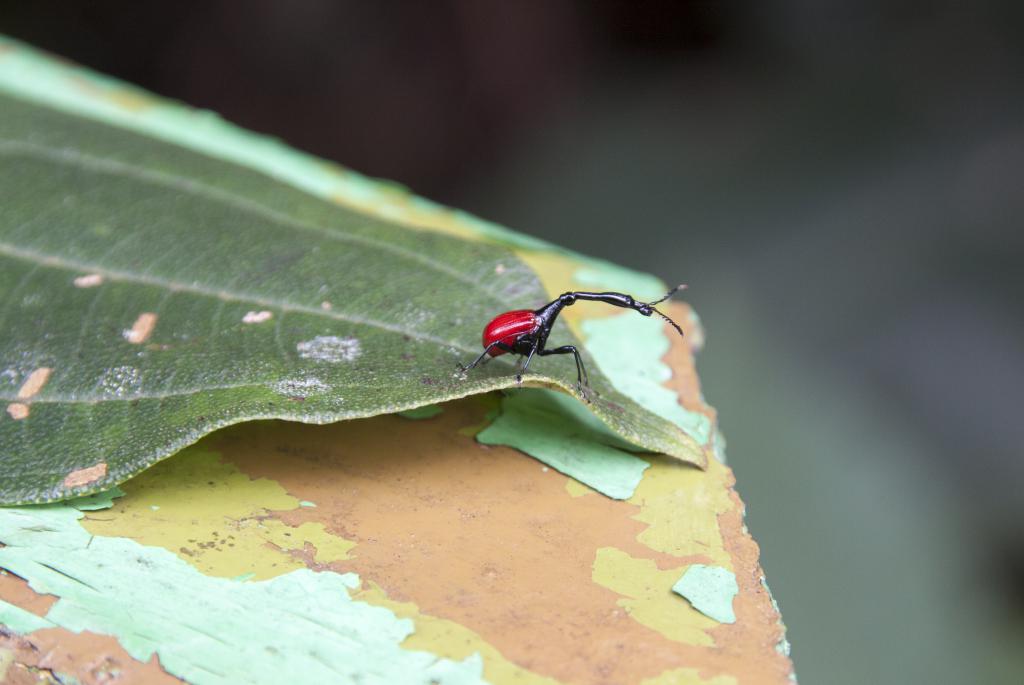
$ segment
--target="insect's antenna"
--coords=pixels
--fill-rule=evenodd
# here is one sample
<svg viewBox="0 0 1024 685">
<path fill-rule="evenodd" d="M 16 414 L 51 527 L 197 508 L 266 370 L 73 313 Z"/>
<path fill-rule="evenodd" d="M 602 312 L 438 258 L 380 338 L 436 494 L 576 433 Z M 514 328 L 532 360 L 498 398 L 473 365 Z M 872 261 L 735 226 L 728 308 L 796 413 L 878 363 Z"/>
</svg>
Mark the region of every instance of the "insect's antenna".
<svg viewBox="0 0 1024 685">
<path fill-rule="evenodd" d="M 668 299 L 680 290 L 687 288 L 686 284 L 681 284 L 668 291 L 662 298 L 646 304 L 650 305 L 652 310 L 677 330 L 681 337 L 685 337 L 683 331 L 680 326 L 669 317 L 654 307 L 654 305 L 658 304 Z"/>
<path fill-rule="evenodd" d="M 669 291 L 661 298 L 655 301 L 648 303 L 653 306 L 662 302 L 672 297 L 675 293 L 688 287 L 686 284 L 680 284 L 675 287 Z"/>
<path fill-rule="evenodd" d="M 653 307 L 652 306 L 652 310 L 667 322 L 674 328 L 676 329 L 680 336 L 685 337 L 684 332 L 679 325 L 666 315 L 660 311 Z"/>
</svg>

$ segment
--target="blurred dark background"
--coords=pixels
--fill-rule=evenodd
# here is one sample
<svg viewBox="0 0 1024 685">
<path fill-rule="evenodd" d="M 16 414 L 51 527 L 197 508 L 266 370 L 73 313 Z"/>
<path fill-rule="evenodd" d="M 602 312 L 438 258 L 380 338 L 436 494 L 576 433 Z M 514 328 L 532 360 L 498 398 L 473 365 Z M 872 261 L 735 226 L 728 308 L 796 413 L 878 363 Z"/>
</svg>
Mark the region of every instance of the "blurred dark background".
<svg viewBox="0 0 1024 685">
<path fill-rule="evenodd" d="M 0 3 L 0 31 L 158 93 L 217 111 L 229 120 L 371 175 L 397 180 L 421 194 L 586 253 L 688 284 L 708 333 L 700 365 L 706 396 L 719 408 L 751 529 L 762 547 L 764 565 L 788 626 L 803 683 L 1021 683 L 1024 664 L 1024 405 L 1024 182 L 1024 4 L 1017 2 L 766 0 L 758 3 L 514 1 L 357 2 L 333 0 L 166 3 L 33 1 Z"/>
</svg>

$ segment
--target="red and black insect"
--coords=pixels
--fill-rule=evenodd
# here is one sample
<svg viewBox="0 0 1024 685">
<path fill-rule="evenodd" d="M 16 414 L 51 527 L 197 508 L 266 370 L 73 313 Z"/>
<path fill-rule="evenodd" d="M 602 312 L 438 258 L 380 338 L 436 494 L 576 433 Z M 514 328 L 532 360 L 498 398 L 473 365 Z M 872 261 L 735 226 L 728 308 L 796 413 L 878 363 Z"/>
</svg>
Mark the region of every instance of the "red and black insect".
<svg viewBox="0 0 1024 685">
<path fill-rule="evenodd" d="M 521 383 L 522 378 L 535 354 L 541 356 L 568 354 L 574 355 L 578 378 L 577 388 L 583 393 L 585 387 L 589 387 L 589 379 L 578 350 L 575 346 L 567 345 L 552 349 L 546 349 L 547 340 L 555 321 L 563 309 L 581 300 L 602 302 L 616 306 L 635 310 L 644 316 L 658 315 L 673 326 L 683 336 L 683 330 L 666 315 L 656 309 L 655 305 L 665 301 L 685 286 L 681 285 L 672 289 L 661 298 L 652 302 L 637 302 L 632 296 L 614 292 L 568 292 L 561 295 L 555 300 L 536 310 L 515 310 L 503 313 L 494 318 L 484 329 L 482 339 L 484 352 L 468 366 L 458 365 L 462 372 L 467 372 L 491 357 L 495 357 L 507 353 L 517 354 L 526 357 L 525 362 L 516 377 L 517 383 Z"/>
</svg>

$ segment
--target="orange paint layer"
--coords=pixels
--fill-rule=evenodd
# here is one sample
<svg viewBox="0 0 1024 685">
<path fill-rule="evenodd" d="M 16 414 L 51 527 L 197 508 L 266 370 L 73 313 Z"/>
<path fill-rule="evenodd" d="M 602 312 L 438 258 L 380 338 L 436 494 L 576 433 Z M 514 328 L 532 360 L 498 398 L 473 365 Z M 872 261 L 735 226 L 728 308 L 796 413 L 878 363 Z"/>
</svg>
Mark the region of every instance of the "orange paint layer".
<svg viewBox="0 0 1024 685">
<path fill-rule="evenodd" d="M 43 618 L 58 598 L 51 595 L 40 594 L 31 588 L 25 580 L 9 572 L 0 573 L 0 599 Z"/>
<path fill-rule="evenodd" d="M 146 664 L 133 659 L 113 637 L 86 632 L 76 633 L 60 628 L 38 630 L 26 636 L 5 633 L 0 626 L 0 648 L 13 651 L 13 662 L 8 669 L 8 682 L 17 683 L 15 679 L 24 675 L 36 676 L 30 669 L 49 671 L 62 677 L 59 681 L 40 680 L 36 677 L 22 681 L 28 683 L 51 682 L 65 682 L 68 675 L 82 685 L 108 685 L 142 683 L 157 685 L 181 684 L 181 680 L 168 674 L 162 669 L 156 655 Z"/>
</svg>

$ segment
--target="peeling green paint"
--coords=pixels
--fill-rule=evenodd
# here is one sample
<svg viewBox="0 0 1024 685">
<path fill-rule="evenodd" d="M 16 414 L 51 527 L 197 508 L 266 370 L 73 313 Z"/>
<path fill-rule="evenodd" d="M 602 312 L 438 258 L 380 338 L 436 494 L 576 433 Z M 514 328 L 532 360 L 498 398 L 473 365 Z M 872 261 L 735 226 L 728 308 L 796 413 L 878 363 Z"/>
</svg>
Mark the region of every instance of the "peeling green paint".
<svg viewBox="0 0 1024 685">
<path fill-rule="evenodd" d="M 401 417 L 412 420 L 418 420 L 429 419 L 442 413 L 442 408 L 437 405 L 426 405 L 412 409 L 403 411 L 396 413 Z"/>
<path fill-rule="evenodd" d="M 44 621 L 72 630 L 114 635 L 133 658 L 147 662 L 155 652 L 166 671 L 197 684 L 289 682 L 299 672 L 310 682 L 355 683 L 434 683 L 457 684 L 482 682 L 482 662 L 477 654 L 458 662 L 399 647 L 413 631 L 413 621 L 397 618 L 391 611 L 351 599 L 350 592 L 360 584 L 357 575 L 301 569 L 266 581 L 243 582 L 205 576 L 166 549 L 144 546 L 126 538 L 92 536 L 78 523 L 83 514 L 72 506 L 54 505 L 0 509 L 0 566 L 26 579 L 34 590 L 59 597 Z M 1 607 L 23 630 L 44 627 L 38 622 Z"/>
<path fill-rule="evenodd" d="M 722 567 L 696 564 L 687 568 L 683 575 L 673 586 L 673 591 L 687 599 L 693 607 L 705 615 L 722 623 L 735 623 L 736 619 L 732 604 L 739 590 L 734 573 Z"/>
<path fill-rule="evenodd" d="M 615 499 L 627 499 L 632 496 L 649 463 L 624 451 L 635 448 L 612 434 L 576 399 L 565 394 L 538 388 L 525 388 L 502 399 L 502 413 L 492 424 L 476 435 L 477 440 L 483 444 L 511 446 Z"/>
<path fill-rule="evenodd" d="M 669 350 L 670 342 L 664 334 L 664 322 L 658 318 L 645 318 L 632 313 L 625 313 L 620 315 L 584 321 L 581 326 L 587 342 L 587 348 L 596 359 L 602 370 L 616 388 L 656 414 L 675 423 L 700 444 L 705 446 L 711 440 L 713 425 L 709 418 L 703 414 L 687 410 L 679 404 L 677 393 L 661 384 L 671 378 L 671 369 L 660 360 Z"/>
<path fill-rule="evenodd" d="M 0 625 L 16 633 L 25 634 L 36 630 L 55 627 L 53 623 L 6 601 L 0 599 Z"/>
<path fill-rule="evenodd" d="M 712 440 L 712 449 L 714 457 L 722 464 L 727 464 L 726 448 L 727 444 L 724 435 L 716 427 Z"/>
</svg>

